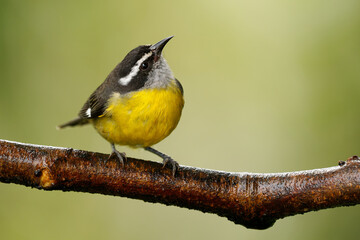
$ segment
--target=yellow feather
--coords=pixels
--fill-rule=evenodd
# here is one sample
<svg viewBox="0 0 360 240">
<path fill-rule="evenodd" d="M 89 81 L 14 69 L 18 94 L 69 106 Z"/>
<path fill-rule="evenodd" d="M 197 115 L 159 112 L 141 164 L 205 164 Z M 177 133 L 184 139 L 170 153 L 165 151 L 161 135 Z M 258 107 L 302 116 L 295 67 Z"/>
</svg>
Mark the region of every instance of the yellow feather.
<svg viewBox="0 0 360 240">
<path fill-rule="evenodd" d="M 179 121 L 184 103 L 182 93 L 174 81 L 171 85 L 166 88 L 154 89 L 145 89 L 121 96 L 117 92 L 108 102 L 108 106 L 104 114 L 95 120 L 93 122 L 95 129 L 108 141 L 115 144 L 124 145 L 128 145 L 132 147 L 147 147 L 155 144 L 159 142 L 169 135 L 175 128 Z"/>
</svg>

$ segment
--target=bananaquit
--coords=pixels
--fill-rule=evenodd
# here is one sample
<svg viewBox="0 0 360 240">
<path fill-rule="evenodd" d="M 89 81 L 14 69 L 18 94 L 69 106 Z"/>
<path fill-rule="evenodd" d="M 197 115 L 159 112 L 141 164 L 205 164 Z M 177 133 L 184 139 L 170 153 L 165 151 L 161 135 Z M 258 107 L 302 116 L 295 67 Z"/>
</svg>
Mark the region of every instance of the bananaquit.
<svg viewBox="0 0 360 240">
<path fill-rule="evenodd" d="M 115 153 L 123 166 L 126 155 L 116 150 L 115 145 L 126 145 L 136 148 L 142 148 L 155 154 L 163 159 L 163 165 L 169 164 L 174 175 L 179 164 L 170 157 L 150 147 L 159 142 L 169 135 L 175 128 L 179 122 L 184 104 L 182 85 L 174 76 L 169 66 L 162 55 L 162 51 L 167 42 L 174 36 L 170 36 L 153 45 L 143 45 L 136 48 L 129 52 L 125 57 L 114 69 L 105 80 L 90 96 L 80 111 L 77 118 L 57 127 L 60 129 L 69 126 L 76 126 L 91 123 L 100 135 L 107 140 L 111 144 L 112 152 L 111 156 Z"/>
</svg>

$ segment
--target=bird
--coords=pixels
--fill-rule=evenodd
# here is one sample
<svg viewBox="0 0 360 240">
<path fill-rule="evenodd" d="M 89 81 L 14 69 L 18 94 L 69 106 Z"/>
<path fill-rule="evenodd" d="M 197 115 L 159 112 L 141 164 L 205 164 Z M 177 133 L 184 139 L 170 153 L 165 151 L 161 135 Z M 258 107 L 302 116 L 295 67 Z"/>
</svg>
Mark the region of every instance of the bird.
<svg viewBox="0 0 360 240">
<path fill-rule="evenodd" d="M 163 160 L 163 167 L 170 166 L 173 176 L 179 167 L 179 164 L 169 156 L 153 148 L 152 146 L 167 137 L 177 126 L 181 116 L 184 105 L 184 91 L 180 82 L 176 79 L 167 62 L 162 54 L 163 49 L 173 36 L 171 36 L 151 45 L 140 45 L 129 52 L 120 63 L 116 65 L 101 85 L 92 93 L 79 112 L 77 118 L 56 127 L 57 129 L 92 124 L 98 133 L 106 140 L 110 143 L 112 151 L 109 157 L 110 158 L 115 154 L 123 167 L 126 159 L 126 154 L 115 149 L 115 145 L 125 145 L 134 148 L 142 148 L 162 158 Z"/>
</svg>

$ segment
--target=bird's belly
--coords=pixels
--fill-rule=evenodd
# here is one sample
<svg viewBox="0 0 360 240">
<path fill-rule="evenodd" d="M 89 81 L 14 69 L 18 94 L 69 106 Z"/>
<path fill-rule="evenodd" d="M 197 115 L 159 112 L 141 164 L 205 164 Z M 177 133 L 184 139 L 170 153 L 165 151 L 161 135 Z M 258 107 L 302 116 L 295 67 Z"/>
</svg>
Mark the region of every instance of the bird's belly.
<svg viewBox="0 0 360 240">
<path fill-rule="evenodd" d="M 149 89 L 136 92 L 129 96 L 120 98 L 120 94 L 116 95 L 109 101 L 109 105 L 105 114 L 94 121 L 94 126 L 101 135 L 110 142 L 121 145 L 128 145 L 134 147 L 145 147 L 153 145 L 162 140 L 170 134 L 178 124 L 184 103 L 183 97 L 179 89 Z"/>
</svg>

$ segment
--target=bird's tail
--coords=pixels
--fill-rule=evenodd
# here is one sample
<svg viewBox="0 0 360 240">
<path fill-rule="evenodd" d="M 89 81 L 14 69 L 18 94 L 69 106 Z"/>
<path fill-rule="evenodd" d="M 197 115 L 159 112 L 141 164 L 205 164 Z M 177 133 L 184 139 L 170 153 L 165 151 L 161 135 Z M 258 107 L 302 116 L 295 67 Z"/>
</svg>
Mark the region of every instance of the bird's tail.
<svg viewBox="0 0 360 240">
<path fill-rule="evenodd" d="M 79 118 L 76 118 L 70 121 L 60 125 L 56 127 L 59 130 L 69 126 L 74 127 L 72 126 L 77 126 L 84 125 L 89 123 L 89 120 L 87 119 L 82 118 L 78 117 Z"/>
</svg>

